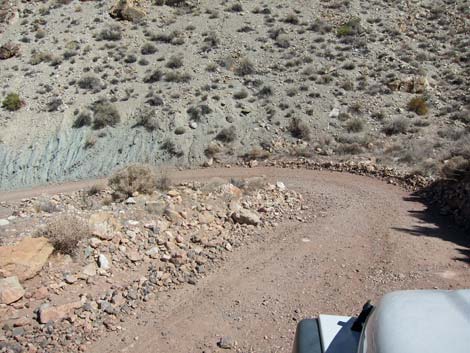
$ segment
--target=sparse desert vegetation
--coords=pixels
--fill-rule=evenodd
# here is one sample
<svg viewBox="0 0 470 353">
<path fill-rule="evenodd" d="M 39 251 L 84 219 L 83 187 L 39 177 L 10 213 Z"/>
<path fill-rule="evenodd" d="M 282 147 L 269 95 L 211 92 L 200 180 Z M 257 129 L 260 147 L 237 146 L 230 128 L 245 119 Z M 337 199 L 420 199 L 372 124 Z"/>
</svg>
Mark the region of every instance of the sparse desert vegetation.
<svg viewBox="0 0 470 353">
<path fill-rule="evenodd" d="M 314 159 L 347 160 L 376 159 L 392 167 L 410 170 L 407 153 L 394 147 L 425 139 L 435 141 L 432 155 L 428 156 L 424 173 L 436 173 L 455 148 L 469 133 L 470 115 L 467 22 L 468 11 L 463 1 L 401 4 L 380 0 L 355 6 L 352 2 L 313 1 L 308 8 L 299 3 L 165 1 L 135 3 L 119 0 L 114 4 L 81 3 L 79 8 L 68 2 L 26 3 L 20 12 L 21 21 L 6 27 L 0 45 L 2 88 L 2 108 L 0 114 L 2 148 L 0 157 L 13 160 L 12 165 L 1 172 L 0 186 L 6 188 L 44 182 L 45 174 L 27 163 L 39 154 L 54 180 L 64 180 L 102 175 L 114 167 L 146 159 L 155 164 L 202 165 L 211 157 L 216 162 L 232 162 L 241 156 L 245 159 L 260 148 L 272 158 L 295 155 Z M 66 169 L 57 161 L 71 157 Z M 317 142 L 326 137 L 332 142 L 326 146 Z M 57 153 L 56 159 L 45 158 L 46 153 Z M 417 20 L 403 21 L 410 16 Z M 435 10 L 444 6 L 445 12 Z"/>
</svg>

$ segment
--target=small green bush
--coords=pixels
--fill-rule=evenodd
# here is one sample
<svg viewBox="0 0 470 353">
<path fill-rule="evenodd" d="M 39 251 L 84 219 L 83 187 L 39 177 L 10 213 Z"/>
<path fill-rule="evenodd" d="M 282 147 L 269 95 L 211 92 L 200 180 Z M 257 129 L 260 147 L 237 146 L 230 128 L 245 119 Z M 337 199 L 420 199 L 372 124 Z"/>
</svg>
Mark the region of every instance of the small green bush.
<svg viewBox="0 0 470 353">
<path fill-rule="evenodd" d="M 9 93 L 3 101 L 2 103 L 2 107 L 10 111 L 16 111 L 20 109 L 22 104 L 21 99 L 19 95 L 15 93 Z"/>
<path fill-rule="evenodd" d="M 349 21 L 343 24 L 338 28 L 337 32 L 337 36 L 341 37 L 344 36 L 348 36 L 355 35 L 360 33 L 362 29 L 360 23 L 360 19 L 358 18 L 354 18 Z"/>
</svg>

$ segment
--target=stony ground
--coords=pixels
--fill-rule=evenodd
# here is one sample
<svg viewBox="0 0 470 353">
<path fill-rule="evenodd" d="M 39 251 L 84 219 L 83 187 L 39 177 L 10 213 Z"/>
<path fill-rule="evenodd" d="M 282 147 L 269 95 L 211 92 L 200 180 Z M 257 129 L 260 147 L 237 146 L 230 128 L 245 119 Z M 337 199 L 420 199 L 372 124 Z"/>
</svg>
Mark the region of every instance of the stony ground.
<svg viewBox="0 0 470 353">
<path fill-rule="evenodd" d="M 46 352 L 74 351 L 101 352 L 131 351 L 154 352 L 156 346 L 160 352 L 216 352 L 225 349 L 241 352 L 290 352 L 296 321 L 321 313 L 356 314 L 367 299 L 377 300 L 384 292 L 398 289 L 433 288 L 446 289 L 461 288 L 470 286 L 468 248 L 464 234 L 428 210 L 420 201 L 398 187 L 367 177 L 342 173 L 272 168 L 226 168 L 175 172 L 170 175 L 178 186 L 149 196 L 139 195 L 121 202 L 108 203 L 109 190 L 105 189 L 83 199 L 81 192 L 55 193 L 55 187 L 44 188 L 42 197 L 21 200 L 8 193 L 1 198 L 13 213 L 8 225 L 1 228 L 4 233 L 26 236 L 39 228 L 47 236 L 43 224 L 54 224 L 53 219 L 63 219 L 64 214 L 79 216 L 90 226 L 90 238 L 81 242 L 74 257 L 54 255 L 39 274 L 28 280 L 20 280 L 23 291 L 12 292 L 21 298 L 8 305 L 1 305 L 3 322 L 0 337 L 0 347 L 7 351 Z"/>
<path fill-rule="evenodd" d="M 50 182 L 109 175 L 114 168 L 132 162 L 148 162 L 153 164 L 192 165 L 243 158 L 254 159 L 280 155 L 327 156 L 334 159 L 371 158 L 385 164 L 434 173 L 441 161 L 458 154 L 467 154 L 469 113 L 469 10 L 467 1 L 310 1 L 246 1 L 234 2 L 201 0 L 193 3 L 180 1 L 128 2 L 132 11 L 115 11 L 112 1 L 53 1 L 43 2 L 1 2 L 13 7 L 6 26 L 0 41 L 3 50 L 0 74 L 2 103 L 10 93 L 19 94 L 0 110 L 0 187 L 4 189 Z"/>
</svg>

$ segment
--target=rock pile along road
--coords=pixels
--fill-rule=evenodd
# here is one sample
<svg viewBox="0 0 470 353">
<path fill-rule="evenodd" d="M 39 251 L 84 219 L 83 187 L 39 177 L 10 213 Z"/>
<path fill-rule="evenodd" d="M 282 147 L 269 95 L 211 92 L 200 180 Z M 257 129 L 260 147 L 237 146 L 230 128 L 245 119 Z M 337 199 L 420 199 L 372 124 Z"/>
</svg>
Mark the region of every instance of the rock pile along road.
<svg viewBox="0 0 470 353">
<path fill-rule="evenodd" d="M 287 187 L 301 193 L 304 200 L 302 216 L 297 219 L 287 220 L 229 254 L 221 266 L 193 285 L 184 285 L 176 289 L 161 293 L 130 314 L 121 324 L 122 330 L 108 333 L 86 348 L 95 353 L 114 352 L 214 352 L 222 350 L 219 346 L 242 352 L 291 352 L 296 322 L 303 318 L 325 313 L 352 315 L 357 314 L 367 299 L 375 301 L 385 293 L 393 290 L 426 288 L 450 289 L 470 287 L 469 248 L 463 233 L 429 211 L 424 204 L 402 189 L 371 178 L 341 173 L 271 168 L 229 168 L 194 170 L 170 173 L 174 180 L 205 180 L 212 177 L 247 177 L 265 175 L 272 182 L 282 181 Z M 71 191 L 86 184 L 82 183 L 48 187 L 33 192 L 54 193 L 58 190 Z M 0 201 L 25 196 L 18 192 L 0 195 Z"/>
</svg>

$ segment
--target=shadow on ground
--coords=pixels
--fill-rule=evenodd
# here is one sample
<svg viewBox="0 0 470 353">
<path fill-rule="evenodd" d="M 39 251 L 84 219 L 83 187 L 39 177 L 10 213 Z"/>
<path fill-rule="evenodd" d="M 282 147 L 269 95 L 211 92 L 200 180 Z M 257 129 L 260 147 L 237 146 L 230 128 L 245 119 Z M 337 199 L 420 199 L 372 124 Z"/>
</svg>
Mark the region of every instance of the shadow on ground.
<svg viewBox="0 0 470 353">
<path fill-rule="evenodd" d="M 453 259 L 458 260 L 470 264 L 470 234 L 463 229 L 455 225 L 451 217 L 441 215 L 435 206 L 431 204 L 424 198 L 421 196 L 415 195 L 404 199 L 406 201 L 419 202 L 426 205 L 426 209 L 422 211 L 408 211 L 411 215 L 419 220 L 421 225 L 417 225 L 411 228 L 401 228 L 397 227 L 393 229 L 416 236 L 422 236 L 439 238 L 443 240 L 451 242 L 457 245 L 456 250 L 462 255 Z"/>
</svg>

